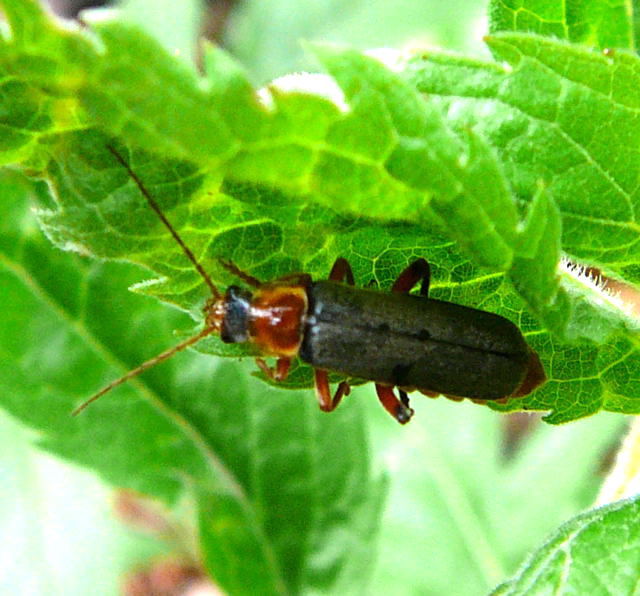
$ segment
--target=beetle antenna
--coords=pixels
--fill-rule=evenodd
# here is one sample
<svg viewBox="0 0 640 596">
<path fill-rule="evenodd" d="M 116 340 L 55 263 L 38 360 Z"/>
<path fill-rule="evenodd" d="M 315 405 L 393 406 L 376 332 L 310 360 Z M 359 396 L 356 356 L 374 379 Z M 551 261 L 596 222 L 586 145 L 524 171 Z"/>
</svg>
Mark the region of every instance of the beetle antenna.
<svg viewBox="0 0 640 596">
<path fill-rule="evenodd" d="M 171 357 L 175 354 L 196 343 L 217 329 L 213 326 L 207 326 L 199 333 L 172 347 L 159 354 L 143 363 L 136 368 L 128 372 L 118 379 L 110 383 L 85 401 L 72 412 L 72 416 L 76 416 L 91 404 L 114 388 L 161 362 Z"/>
<path fill-rule="evenodd" d="M 212 295 L 217 299 L 221 299 L 222 295 L 195 256 L 166 217 L 141 180 L 126 161 L 113 146 L 106 144 L 107 148 L 127 171 L 138 187 L 140 191 L 146 199 L 150 206 L 156 213 L 176 241 L 180 246 L 187 257 L 193 264 L 198 272 L 204 280 L 211 291 Z"/>
</svg>

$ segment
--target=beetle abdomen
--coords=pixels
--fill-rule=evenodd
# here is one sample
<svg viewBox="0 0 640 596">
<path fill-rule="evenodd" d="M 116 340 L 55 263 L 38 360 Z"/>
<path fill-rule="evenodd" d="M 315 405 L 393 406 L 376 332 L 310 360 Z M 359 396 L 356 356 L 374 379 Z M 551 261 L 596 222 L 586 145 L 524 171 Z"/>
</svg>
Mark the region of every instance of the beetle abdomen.
<svg viewBox="0 0 640 596">
<path fill-rule="evenodd" d="M 498 399 L 513 394 L 523 382 L 529 365 L 530 351 L 520 331 L 513 323 L 497 315 L 447 302 L 416 296 L 378 292 L 329 281 L 319 281 L 309 288 L 309 310 L 300 354 L 301 359 L 316 367 L 386 384 L 427 390 L 451 395 L 481 399 Z"/>
</svg>

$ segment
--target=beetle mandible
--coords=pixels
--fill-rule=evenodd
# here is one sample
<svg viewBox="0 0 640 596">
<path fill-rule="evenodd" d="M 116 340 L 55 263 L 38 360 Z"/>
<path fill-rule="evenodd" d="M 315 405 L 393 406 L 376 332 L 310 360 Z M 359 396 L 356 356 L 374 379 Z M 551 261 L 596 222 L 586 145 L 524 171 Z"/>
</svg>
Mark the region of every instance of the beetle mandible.
<svg viewBox="0 0 640 596">
<path fill-rule="evenodd" d="M 412 415 L 407 392 L 417 390 L 429 396 L 443 395 L 455 399 L 467 398 L 482 402 L 527 395 L 547 379 L 537 354 L 529 347 L 517 326 L 507 319 L 495 314 L 428 297 L 431 269 L 426 259 L 417 259 L 402 272 L 388 293 L 366 288 L 355 288 L 352 268 L 344 258 L 337 259 L 326 281 L 313 281 L 308 273 L 292 274 L 264 283 L 242 271 L 230 261 L 220 261 L 225 268 L 251 287 L 252 292 L 232 284 L 223 295 L 163 213 L 141 180 L 126 161 L 112 146 L 109 150 L 130 175 L 143 195 L 209 287 L 211 295 L 204 308 L 205 324 L 201 332 L 151 359 L 108 385 L 78 407 L 74 415 L 115 387 L 209 335 L 217 333 L 225 343 L 253 343 L 262 355 L 277 358 L 275 366 L 270 368 L 262 358 L 256 358 L 257 365 L 272 381 L 286 380 L 292 360 L 297 357 L 313 367 L 316 392 L 321 410 L 331 412 L 350 391 L 349 381 L 342 381 L 331 396 L 328 371 L 373 382 L 382 406 L 401 424 L 408 422 Z M 419 296 L 408 293 L 421 281 Z"/>
</svg>

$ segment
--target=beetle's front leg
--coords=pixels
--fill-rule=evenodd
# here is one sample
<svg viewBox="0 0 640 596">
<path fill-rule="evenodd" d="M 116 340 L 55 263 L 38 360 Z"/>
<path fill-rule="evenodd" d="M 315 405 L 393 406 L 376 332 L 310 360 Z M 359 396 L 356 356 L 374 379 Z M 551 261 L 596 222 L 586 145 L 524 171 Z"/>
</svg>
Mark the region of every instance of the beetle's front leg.
<svg viewBox="0 0 640 596">
<path fill-rule="evenodd" d="M 292 359 L 286 357 L 282 357 L 277 360 L 275 367 L 270 367 L 263 358 L 258 358 L 255 359 L 257 365 L 264 374 L 269 378 L 277 382 L 284 381 L 288 376 Z"/>
<path fill-rule="evenodd" d="M 344 395 L 349 395 L 351 389 L 348 382 L 342 381 L 339 385 L 332 399 L 329 385 L 328 374 L 325 370 L 314 369 L 314 373 L 316 394 L 318 398 L 320 409 L 325 412 L 331 412 L 338 406 Z"/>
</svg>

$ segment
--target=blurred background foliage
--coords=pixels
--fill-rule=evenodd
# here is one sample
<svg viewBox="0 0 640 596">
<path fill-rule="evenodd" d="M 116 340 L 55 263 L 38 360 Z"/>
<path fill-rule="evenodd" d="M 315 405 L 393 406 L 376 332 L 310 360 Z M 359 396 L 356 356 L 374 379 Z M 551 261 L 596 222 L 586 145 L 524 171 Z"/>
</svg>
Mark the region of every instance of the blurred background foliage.
<svg viewBox="0 0 640 596">
<path fill-rule="evenodd" d="M 538 415 L 502 416 L 473 404 L 421 399 L 413 400 L 417 415 L 406 429 L 390 423 L 369 387 L 355 389 L 364 411 L 375 468 L 387 475 L 390 489 L 380 530 L 379 554 L 373 578 L 366 591 L 371 594 L 481 595 L 514 572 L 521 560 L 557 525 L 593 503 L 624 425 L 623 417 L 604 414 L 563 427 L 540 425 Z M 130 594 L 153 581 L 140 575 L 141 571 L 157 569 L 158 561 L 187 561 L 192 553 L 180 536 L 188 530 L 188 503 L 167 522 L 144 505 L 117 495 L 88 472 L 62 463 L 30 446 L 34 435 L 2 413 L 0 420 L 0 464 L 5 487 L 0 496 L 0 526 L 3 535 L 0 577 L 0 593 L 41 595 L 112 594 L 128 589 Z M 223 46 L 245 65 L 257 85 L 287 73 L 307 68 L 300 40 L 342 41 L 360 48 L 421 46 L 437 46 L 481 56 L 486 53 L 480 39 L 486 31 L 485 4 L 470 0 L 397 0 L 263 0 L 194 2 L 173 2 L 169 0 L 130 0 L 121 7 L 151 31 L 163 29 L 163 40 L 198 60 L 196 38 L 202 35 Z M 55 12 L 70 19 L 81 9 L 98 2 L 50 0 Z M 18 179 L 6 177 L 1 181 L 5 192 L 29 193 Z M 239 375 L 252 368 L 238 363 Z"/>
</svg>

